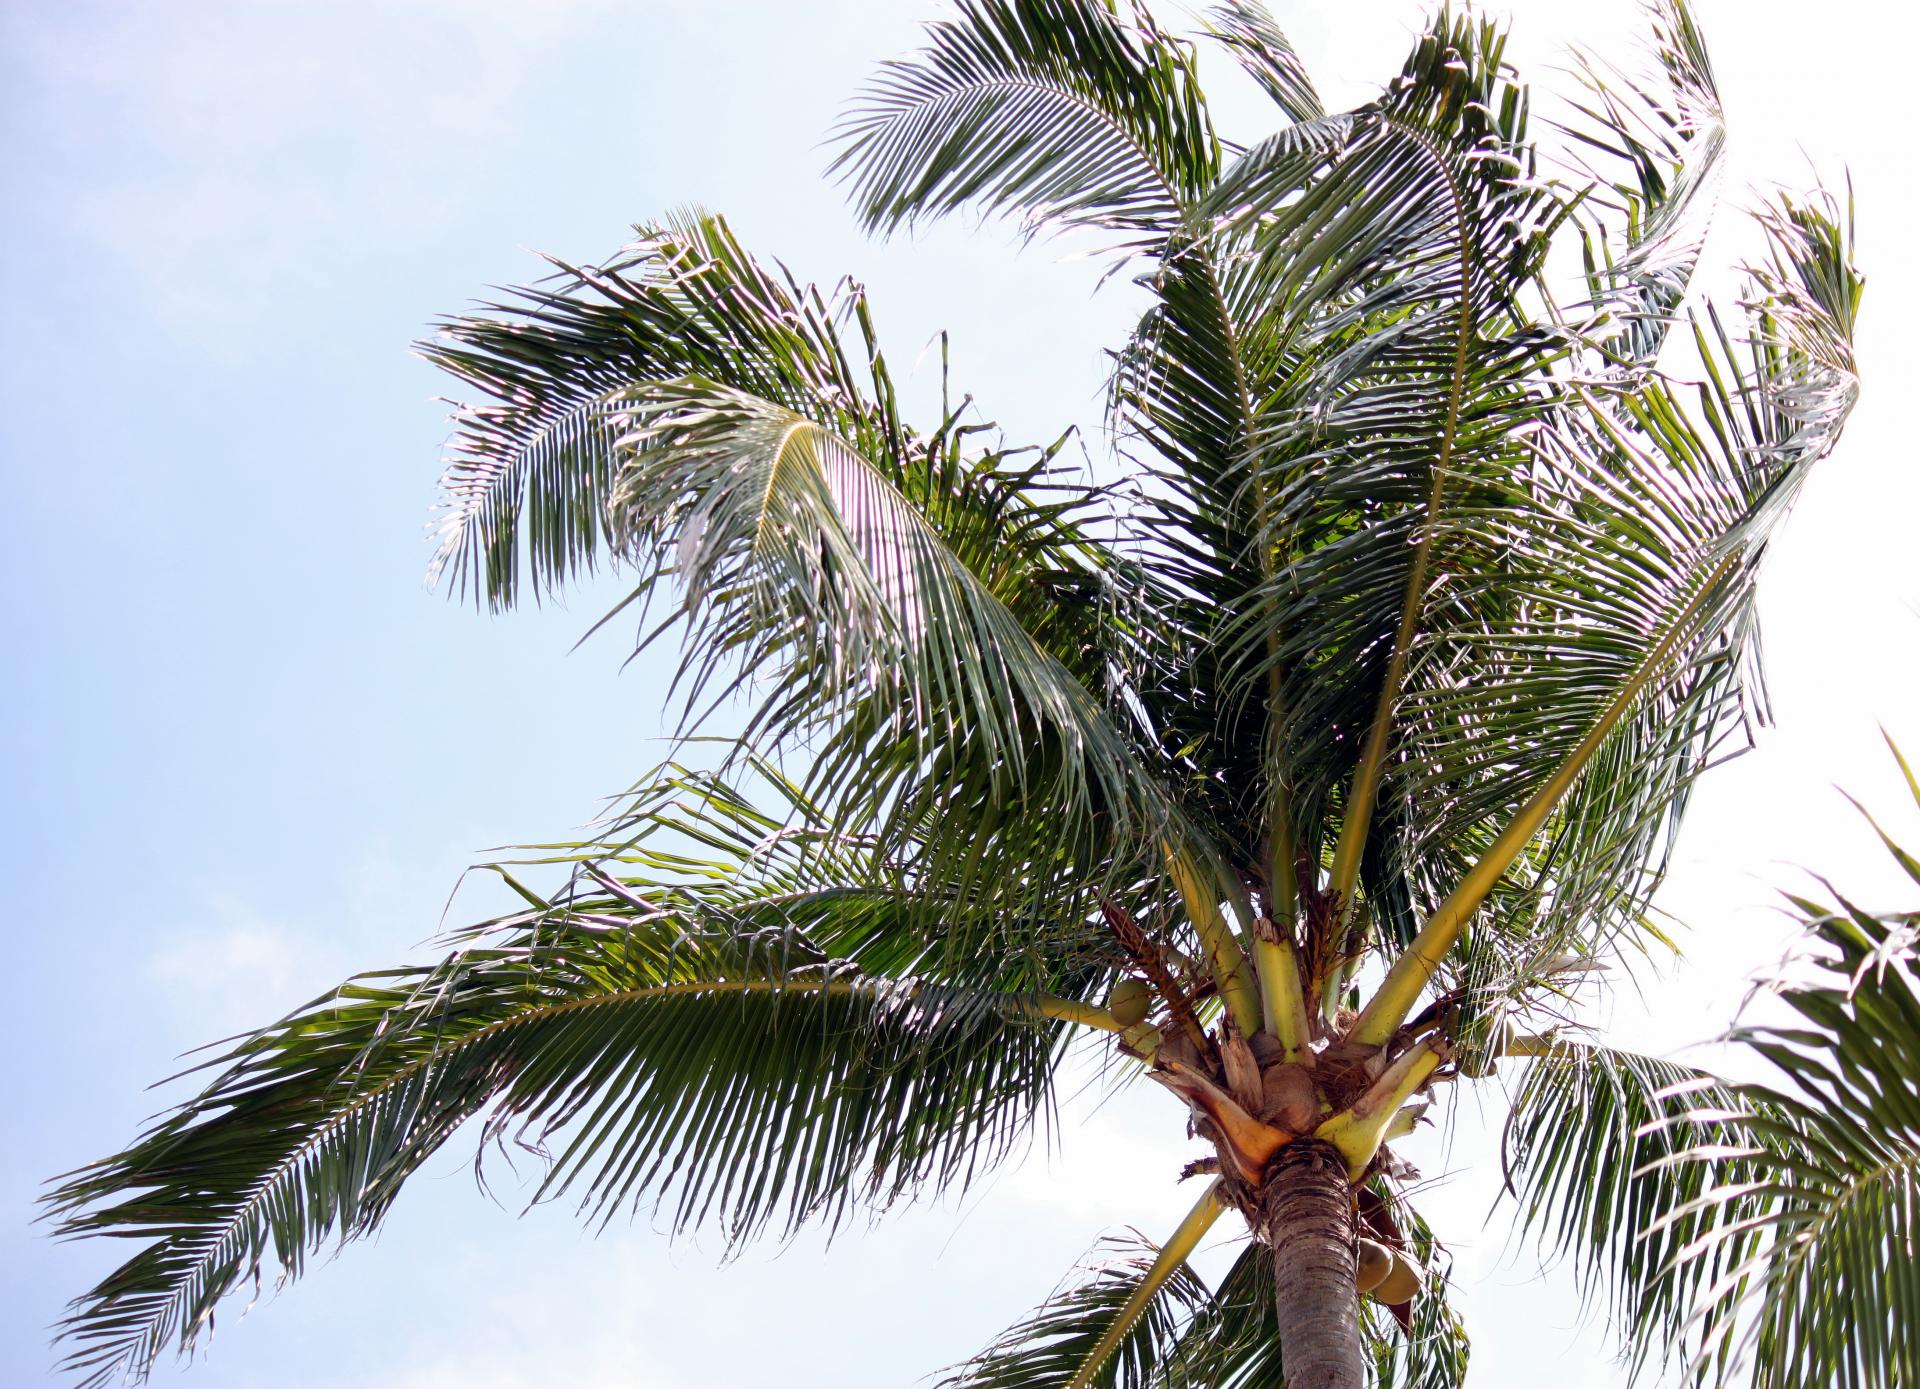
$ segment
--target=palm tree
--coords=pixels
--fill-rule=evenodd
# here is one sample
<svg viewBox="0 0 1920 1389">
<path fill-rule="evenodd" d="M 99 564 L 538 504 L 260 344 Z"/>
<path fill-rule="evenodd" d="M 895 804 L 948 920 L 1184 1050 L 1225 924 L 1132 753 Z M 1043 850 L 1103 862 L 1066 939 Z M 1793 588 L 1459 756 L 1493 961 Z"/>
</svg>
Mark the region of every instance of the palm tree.
<svg viewBox="0 0 1920 1389">
<path fill-rule="evenodd" d="M 64 1322 L 69 1368 L 94 1385 L 192 1342 L 220 1299 L 269 1265 L 291 1277 L 314 1248 L 375 1229 L 408 1175 L 470 1118 L 547 1154 L 537 1199 L 568 1195 L 595 1222 L 651 1202 L 737 1241 L 968 1184 L 1043 1123 L 1062 1056 L 1090 1036 L 1118 1070 L 1165 1086 L 1204 1149 L 1193 1211 L 1161 1247 L 1120 1248 L 950 1377 L 954 1386 L 1269 1384 L 1458 1383 L 1466 1345 L 1392 1139 L 1415 1123 L 1433 1091 L 1535 1056 L 1516 1122 L 1530 1139 L 1527 1219 L 1571 1222 L 1645 1304 L 1641 1345 L 1666 1344 L 1700 1285 L 1663 1260 L 1719 1169 L 1681 1162 L 1632 1187 L 1635 1213 L 1677 1220 L 1624 1252 L 1602 1206 L 1627 1175 L 1542 1161 L 1540 1119 L 1630 1064 L 1538 1032 L 1591 963 L 1649 939 L 1645 908 L 1695 775 L 1760 709 L 1752 603 L 1755 566 L 1808 467 L 1832 448 L 1857 392 L 1849 338 L 1859 298 L 1848 215 L 1824 193 L 1760 213 L 1770 250 L 1749 272 L 1745 328 L 1684 308 L 1724 143 L 1711 69 L 1683 0 L 1653 10 L 1654 76 L 1634 79 L 1593 64 L 1543 146 L 1495 25 L 1441 11 L 1376 102 L 1330 116 L 1289 44 L 1253 0 L 1216 9 L 1196 42 L 1102 0 L 964 0 L 914 57 L 886 64 L 839 128 L 835 170 L 875 231 L 970 207 L 1094 239 L 1151 299 L 1112 370 L 1114 477 L 1082 478 L 1048 447 L 1007 445 L 963 396 L 910 425 L 857 283 L 818 289 L 748 255 L 720 217 L 694 212 L 646 226 L 626 250 L 445 322 L 424 351 L 469 390 L 446 477 L 440 570 L 455 590 L 504 608 L 607 564 L 627 575 L 646 643 L 675 643 L 689 749 L 715 706 L 746 711 L 722 754 L 646 776 L 593 840 L 494 868 L 524 907 L 454 934 L 444 959 L 357 977 L 231 1047 L 204 1088 L 123 1152 L 65 1176 L 49 1198 L 65 1234 L 148 1238 Z M 1201 41 L 1225 48 L 1272 99 L 1275 132 L 1244 146 L 1215 133 L 1196 75 Z M 1228 1211 L 1246 1224 L 1247 1248 L 1219 1288 L 1201 1285 L 1184 1260 Z M 1695 1151 L 1692 1122 L 1660 1131 L 1674 1152 Z"/>
</svg>

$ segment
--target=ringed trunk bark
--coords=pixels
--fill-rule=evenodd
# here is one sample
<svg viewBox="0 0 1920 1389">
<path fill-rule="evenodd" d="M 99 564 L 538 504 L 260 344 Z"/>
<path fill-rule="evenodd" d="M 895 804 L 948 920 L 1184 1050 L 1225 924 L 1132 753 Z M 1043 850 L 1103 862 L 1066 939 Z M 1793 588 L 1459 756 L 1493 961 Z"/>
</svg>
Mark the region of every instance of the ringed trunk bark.
<svg viewBox="0 0 1920 1389">
<path fill-rule="evenodd" d="M 1329 1143 L 1299 1138 L 1282 1149 L 1268 1169 L 1259 1194 L 1260 1238 L 1271 1248 L 1275 1273 L 1277 1326 L 1288 1389 L 1364 1389 L 1364 1367 L 1356 1286 L 1356 1233 L 1346 1160 Z"/>
</svg>

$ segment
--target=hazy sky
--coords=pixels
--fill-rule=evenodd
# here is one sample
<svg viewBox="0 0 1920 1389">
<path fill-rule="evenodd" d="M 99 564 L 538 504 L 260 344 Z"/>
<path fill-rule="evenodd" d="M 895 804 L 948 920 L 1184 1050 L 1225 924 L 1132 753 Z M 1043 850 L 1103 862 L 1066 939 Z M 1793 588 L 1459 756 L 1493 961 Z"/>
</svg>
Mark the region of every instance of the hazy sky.
<svg viewBox="0 0 1920 1389">
<path fill-rule="evenodd" d="M 484 846 L 565 835 L 659 755 L 661 687 L 610 638 L 571 648 L 612 590 L 504 619 L 482 618 L 422 589 L 426 522 L 446 426 L 434 373 L 405 350 L 435 315 L 541 271 L 532 250 L 591 260 L 614 250 L 632 221 L 693 201 L 727 212 L 749 245 L 823 281 L 849 271 L 867 281 L 896 364 L 950 327 L 957 381 L 1018 438 L 1096 422 L 1102 358 L 1135 307 L 1124 291 L 1088 298 L 1101 267 L 1046 244 L 1018 253 L 1001 227 L 869 245 L 821 177 L 823 132 L 874 61 L 912 46 L 926 4 L 449 0 L 0 0 L 0 117 L 5 123 L 0 457 L 4 457 L 4 848 L 14 959 L 0 1158 L 0 1383 L 44 1382 L 47 1323 L 118 1251 L 53 1245 L 28 1222 L 43 1178 L 122 1145 L 160 1101 L 142 1090 L 189 1047 L 267 1020 L 354 970 L 407 958 L 434 929 L 457 874 Z M 751 1251 L 722 1269 L 712 1240 L 669 1246 L 646 1219 L 590 1239 L 560 1207 L 524 1216 L 475 1192 L 465 1138 L 413 1182 L 382 1238 L 317 1265 L 300 1288 L 226 1315 L 196 1388 L 662 1386 L 907 1384 L 974 1351 L 1049 1290 L 1104 1228 L 1168 1232 L 1192 1197 L 1170 1181 L 1191 1151 L 1170 1101 L 1142 1093 L 1068 1104 L 1058 1143 L 954 1206 L 895 1214 L 874 1231 Z M 1702 788 L 1664 904 L 1690 923 L 1689 961 L 1611 1010 L 1625 1040 L 1671 1051 L 1714 1035 L 1783 938 L 1768 893 L 1813 864 L 1870 899 L 1891 885 L 1835 782 L 1904 823 L 1875 721 L 1920 751 L 1920 565 L 1915 562 L 1914 346 L 1911 20 L 1903 7 L 1838 0 L 1817 6 L 1702 0 L 1734 132 L 1731 191 L 1851 164 L 1859 187 L 1867 394 L 1841 450 L 1811 483 L 1774 553 L 1763 592 L 1778 728 Z M 1487 1215 L 1489 1138 L 1470 1117 L 1454 1146 L 1412 1151 L 1430 1176 L 1473 1167 L 1426 1202 L 1454 1252 L 1480 1387 L 1532 1385 L 1544 1360 L 1571 1387 L 1619 1382 L 1564 1273 L 1545 1279 Z M 1276 0 L 1275 9 L 1335 104 L 1355 104 L 1396 69 L 1424 8 L 1410 0 Z M 1628 0 L 1518 4 L 1514 55 L 1541 84 L 1569 38 L 1617 51 Z M 1237 87 L 1216 102 L 1228 133 L 1261 134 L 1262 109 Z M 1727 259 L 1749 245 L 1730 214 L 1709 255 Z"/>
</svg>

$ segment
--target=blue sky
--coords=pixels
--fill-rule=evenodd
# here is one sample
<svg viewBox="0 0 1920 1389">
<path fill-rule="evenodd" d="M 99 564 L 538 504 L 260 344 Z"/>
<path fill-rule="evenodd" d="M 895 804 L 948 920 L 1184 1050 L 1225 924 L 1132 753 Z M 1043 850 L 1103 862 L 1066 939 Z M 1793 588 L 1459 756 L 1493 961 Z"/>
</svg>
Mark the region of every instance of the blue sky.
<svg viewBox="0 0 1920 1389">
<path fill-rule="evenodd" d="M 479 616 L 423 588 L 427 524 L 446 421 L 434 373 L 406 352 L 434 316 L 540 272 L 533 249 L 588 261 L 613 251 L 634 220 L 693 201 L 727 212 L 749 245 L 823 281 L 848 271 L 867 281 L 896 364 L 950 328 L 957 382 L 1019 438 L 1096 422 L 1102 356 L 1130 314 L 1125 288 L 1089 298 L 1101 267 L 1050 244 L 1019 252 L 997 226 L 876 245 L 861 239 L 822 171 L 821 137 L 874 60 L 909 48 L 928 5 L 377 0 L 6 0 L 0 7 L 0 118 L 4 123 L 0 443 L 9 499 L 0 523 L 5 864 L 15 983 L 1 1083 L 16 1133 L 0 1150 L 0 1382 L 43 1382 L 46 1325 L 113 1251 L 55 1246 L 28 1223 L 43 1178 L 122 1144 L 160 1100 L 143 1090 L 189 1048 L 276 1015 L 352 971 L 406 957 L 434 930 L 459 872 L 484 846 L 565 835 L 661 753 L 661 686 L 612 636 L 572 649 L 613 589 L 504 619 Z M 752 1251 L 725 1269 L 711 1240 L 669 1247 L 647 1220 L 589 1239 L 560 1208 L 519 1215 L 475 1192 L 460 1141 L 402 1199 L 390 1228 L 244 1316 L 230 1308 L 192 1386 L 720 1386 L 778 1374 L 788 1385 L 909 1382 L 974 1350 L 1050 1287 L 1102 1228 L 1170 1229 L 1189 1200 L 1168 1179 L 1188 1154 L 1169 1106 L 1144 1095 L 1069 1105 L 1060 1143 L 959 1206 L 915 1211 L 837 1242 Z M 1810 863 L 1871 894 L 1886 884 L 1834 781 L 1873 804 L 1897 805 L 1875 721 L 1920 750 L 1920 569 L 1912 555 L 1919 475 L 1904 417 L 1914 373 L 1911 154 L 1899 102 L 1913 21 L 1849 0 L 1808 7 L 1702 1 L 1736 141 L 1730 192 L 1851 162 L 1861 191 L 1867 401 L 1782 537 L 1763 590 L 1779 728 L 1703 788 L 1665 904 L 1693 925 L 1689 960 L 1611 1010 L 1628 1038 L 1671 1050 L 1713 1035 L 1782 938 L 1767 893 Z M 1565 1276 L 1543 1281 L 1482 1222 L 1493 1188 L 1466 1176 L 1436 1194 L 1476 1334 L 1476 1385 L 1530 1384 L 1540 1358 L 1568 1357 L 1574 1386 L 1617 1382 Z M 1422 8 L 1408 0 L 1273 5 L 1333 99 L 1352 102 L 1395 69 Z M 1614 47 L 1631 5 L 1517 4 L 1516 56 L 1537 77 L 1569 37 Z M 1488 1139 L 1469 1121 L 1454 1148 L 1415 1155 L 1435 1175 L 1484 1159 Z M 1221 102 L 1251 130 L 1251 101 Z M 935 388 L 930 355 L 910 389 Z M 1731 224 L 1713 254 L 1743 249 Z"/>
</svg>

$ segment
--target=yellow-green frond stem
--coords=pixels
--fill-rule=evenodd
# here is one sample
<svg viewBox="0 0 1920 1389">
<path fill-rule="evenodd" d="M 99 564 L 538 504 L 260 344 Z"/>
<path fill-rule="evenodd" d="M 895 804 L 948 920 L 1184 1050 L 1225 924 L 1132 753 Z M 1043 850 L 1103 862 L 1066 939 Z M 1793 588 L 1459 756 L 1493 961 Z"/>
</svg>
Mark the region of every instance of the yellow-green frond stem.
<svg viewBox="0 0 1920 1389">
<path fill-rule="evenodd" d="M 1311 1023 L 1308 1018 L 1296 954 L 1291 943 L 1268 918 L 1256 920 L 1254 954 L 1266 1028 L 1282 1045 L 1284 1062 L 1296 1063 L 1301 1060 L 1312 1037 Z"/>
<path fill-rule="evenodd" d="M 1586 735 L 1430 917 L 1409 947 L 1393 964 L 1377 992 L 1363 1010 L 1350 1035 L 1354 1040 L 1383 1046 L 1406 1019 L 1468 920 L 1551 814 L 1607 738 L 1691 628 L 1701 604 L 1740 557 L 1737 550 L 1724 557 L 1708 575 L 1630 680 L 1617 692 Z"/>
<path fill-rule="evenodd" d="M 1108 1009 L 1077 1001 L 1049 996 L 1042 996 L 1031 1001 L 1032 1009 L 1042 1016 L 1119 1034 L 1126 1029 Z"/>
<path fill-rule="evenodd" d="M 1343 913 L 1352 899 L 1393 722 L 1426 589 L 1438 514 L 1457 436 L 1472 333 L 1472 297 L 1468 290 L 1472 264 L 1470 225 L 1461 206 L 1458 192 L 1449 180 L 1459 238 L 1459 318 L 1454 361 L 1438 453 L 1433 469 L 1423 525 L 1409 572 L 1402 613 L 1368 737 L 1352 781 L 1328 882 Z"/>
<path fill-rule="evenodd" d="M 1329 884 L 1343 917 L 1352 900 L 1374 801 L 1384 763 L 1393 712 L 1405 675 L 1407 652 L 1418 610 L 1416 582 L 1423 587 L 1428 560 L 1428 545 L 1425 536 L 1416 552 L 1406 607 L 1367 741 L 1351 782 L 1341 829 L 1329 873 Z"/>
<path fill-rule="evenodd" d="M 1314 1136 L 1333 1145 L 1348 1162 L 1350 1179 L 1359 1180 L 1381 1145 L 1399 1110 L 1442 1061 L 1442 1049 L 1425 1041 L 1399 1056 L 1358 1100 L 1320 1125 Z"/>
<path fill-rule="evenodd" d="M 1269 898 L 1275 919 L 1288 933 L 1294 928 L 1299 914 L 1296 862 L 1297 853 L 1293 838 L 1291 819 L 1291 789 L 1283 779 L 1275 777 L 1269 823 Z"/>
<path fill-rule="evenodd" d="M 1362 961 L 1360 950 L 1356 949 L 1349 957 L 1336 959 L 1330 966 L 1320 992 L 1320 1004 L 1323 1017 L 1331 1024 L 1346 1004 L 1348 988 Z M 1340 930 L 1336 937 L 1336 944 L 1344 948 L 1350 938 L 1363 942 L 1370 938 L 1372 920 L 1369 907 L 1348 904 L 1340 923 Z"/>
<path fill-rule="evenodd" d="M 1145 1062 L 1152 1063 L 1156 1057 L 1163 1040 L 1160 1030 L 1151 1021 L 1143 1021 L 1122 1029 L 1120 1035 L 1122 1045 Z"/>
<path fill-rule="evenodd" d="M 1535 1035 L 1512 1035 L 1502 1042 L 1498 1053 L 1500 1057 L 1541 1057 L 1551 1055 L 1563 1049 L 1563 1044 L 1551 1033 Z"/>
<path fill-rule="evenodd" d="M 1209 967 L 1232 1019 L 1245 1035 L 1251 1036 L 1261 1028 L 1260 998 L 1250 965 L 1219 905 L 1219 897 L 1190 855 L 1171 844 L 1167 848 L 1168 867 L 1208 957 Z"/>
<path fill-rule="evenodd" d="M 1920 780 L 1890 733 L 1882 726 L 1880 730 L 1883 738 L 1902 773 L 1908 787 L 1915 800 L 1920 803 Z"/>
<path fill-rule="evenodd" d="M 1219 1182 L 1209 1187 L 1161 1249 L 1142 1281 L 1069 1380 L 1067 1389 L 1085 1389 L 1117 1348 L 1163 1285 L 1185 1262 L 1224 1210 L 1218 1198 Z"/>
</svg>

